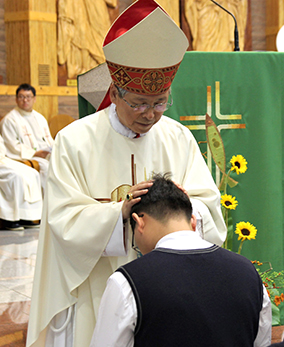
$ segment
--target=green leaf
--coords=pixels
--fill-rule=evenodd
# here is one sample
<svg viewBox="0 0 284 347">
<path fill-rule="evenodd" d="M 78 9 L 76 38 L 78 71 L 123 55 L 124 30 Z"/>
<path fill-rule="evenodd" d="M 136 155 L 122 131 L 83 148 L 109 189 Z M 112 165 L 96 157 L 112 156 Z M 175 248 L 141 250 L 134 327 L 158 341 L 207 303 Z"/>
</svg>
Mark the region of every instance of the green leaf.
<svg viewBox="0 0 284 347">
<path fill-rule="evenodd" d="M 278 307 L 273 303 L 271 303 L 272 315 L 272 326 L 276 325 L 280 325 L 280 311 Z"/>
</svg>

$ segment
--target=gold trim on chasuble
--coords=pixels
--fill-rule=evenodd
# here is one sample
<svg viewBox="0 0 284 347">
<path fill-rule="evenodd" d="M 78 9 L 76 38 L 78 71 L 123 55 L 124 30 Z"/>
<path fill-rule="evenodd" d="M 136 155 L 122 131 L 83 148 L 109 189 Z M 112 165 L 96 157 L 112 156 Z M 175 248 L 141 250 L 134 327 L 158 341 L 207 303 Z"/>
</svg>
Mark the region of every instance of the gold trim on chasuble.
<svg viewBox="0 0 284 347">
<path fill-rule="evenodd" d="M 111 201 L 119 202 L 125 200 L 125 198 L 131 187 L 131 185 L 125 184 L 123 185 L 121 185 L 114 189 L 111 193 Z"/>
<path fill-rule="evenodd" d="M 157 94 L 161 94 L 167 91 L 171 84 L 174 78 L 179 67 L 180 63 L 170 67 L 161 68 L 157 69 L 150 69 L 136 68 L 119 65 L 109 61 L 106 61 L 114 84 L 128 91 L 133 93 L 154 95 Z"/>
<path fill-rule="evenodd" d="M 94 199 L 102 203 L 117 202 L 119 202 L 125 200 L 125 198 L 131 187 L 131 185 L 127 184 L 122 184 L 114 189 L 111 193 L 111 198 L 96 198 Z M 136 184 L 137 184 L 136 173 L 136 165 L 134 161 L 134 154 L 131 154 L 131 172 L 132 182 L 132 186 Z"/>
<path fill-rule="evenodd" d="M 114 189 L 111 193 L 111 198 L 93 198 L 96 200 L 101 203 L 119 202 L 125 200 L 125 198 L 131 187 L 131 185 L 127 184 L 123 184 Z"/>
</svg>

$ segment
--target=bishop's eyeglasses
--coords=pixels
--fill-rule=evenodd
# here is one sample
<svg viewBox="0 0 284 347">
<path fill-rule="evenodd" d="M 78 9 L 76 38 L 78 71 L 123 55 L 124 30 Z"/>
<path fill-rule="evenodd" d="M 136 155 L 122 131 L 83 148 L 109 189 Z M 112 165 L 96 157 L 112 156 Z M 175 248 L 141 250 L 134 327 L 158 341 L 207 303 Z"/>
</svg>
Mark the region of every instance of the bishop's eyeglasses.
<svg viewBox="0 0 284 347">
<path fill-rule="evenodd" d="M 120 91 L 116 85 L 117 91 L 118 89 L 119 96 L 128 106 L 132 108 L 134 112 L 144 113 L 145 112 L 152 108 L 157 112 L 163 112 L 169 109 L 173 104 L 173 99 L 171 93 L 169 94 L 169 98 L 170 102 L 160 103 L 156 103 L 156 104 L 152 106 L 146 103 L 138 104 L 133 105 L 128 102 L 122 95 Z"/>
</svg>

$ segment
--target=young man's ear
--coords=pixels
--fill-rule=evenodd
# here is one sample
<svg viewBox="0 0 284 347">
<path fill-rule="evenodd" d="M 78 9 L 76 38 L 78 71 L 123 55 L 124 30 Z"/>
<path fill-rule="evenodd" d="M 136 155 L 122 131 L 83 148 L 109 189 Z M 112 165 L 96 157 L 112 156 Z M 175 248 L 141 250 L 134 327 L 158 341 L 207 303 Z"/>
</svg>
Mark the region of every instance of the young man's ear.
<svg viewBox="0 0 284 347">
<path fill-rule="evenodd" d="M 193 231 L 197 230 L 196 229 L 197 220 L 195 216 L 193 215 L 192 214 L 191 221 L 191 226 Z"/>
<path fill-rule="evenodd" d="M 144 227 L 144 223 L 145 225 L 143 217 L 144 216 L 140 217 L 139 217 L 137 213 L 132 213 L 132 217 L 135 221 L 136 223 L 136 227 L 135 227 L 138 232 L 143 233 Z"/>
</svg>

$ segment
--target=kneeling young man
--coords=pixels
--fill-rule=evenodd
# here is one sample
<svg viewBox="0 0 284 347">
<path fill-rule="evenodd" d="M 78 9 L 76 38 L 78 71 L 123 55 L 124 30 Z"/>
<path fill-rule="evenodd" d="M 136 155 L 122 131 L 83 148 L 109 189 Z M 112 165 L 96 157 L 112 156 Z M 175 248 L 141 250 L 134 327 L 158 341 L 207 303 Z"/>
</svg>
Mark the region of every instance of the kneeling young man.
<svg viewBox="0 0 284 347">
<path fill-rule="evenodd" d="M 114 346 L 118 347 L 143 346 L 189 346 L 193 347 L 208 346 L 240 347 L 251 346 L 263 347 L 270 344 L 271 328 L 271 310 L 269 297 L 255 268 L 248 259 L 203 240 L 195 231 L 195 218 L 192 214 L 190 198 L 165 175 L 156 175 L 153 179 L 153 184 L 146 195 L 141 196 L 141 201 L 132 207 L 131 216 L 131 223 L 136 243 L 143 256 L 121 267 L 110 277 L 102 299 L 97 323 L 90 347 Z"/>
</svg>

